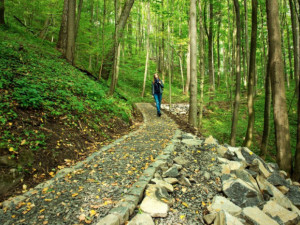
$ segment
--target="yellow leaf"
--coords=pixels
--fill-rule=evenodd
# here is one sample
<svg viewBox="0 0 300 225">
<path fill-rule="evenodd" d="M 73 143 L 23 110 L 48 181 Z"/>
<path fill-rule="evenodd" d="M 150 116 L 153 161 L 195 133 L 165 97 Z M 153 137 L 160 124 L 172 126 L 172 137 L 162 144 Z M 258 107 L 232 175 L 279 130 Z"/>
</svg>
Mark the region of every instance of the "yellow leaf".
<svg viewBox="0 0 300 225">
<path fill-rule="evenodd" d="M 183 220 L 185 219 L 185 215 L 180 215 L 180 219 Z"/>
<path fill-rule="evenodd" d="M 42 209 L 39 211 L 41 213 L 46 210 L 44 209 Z"/>
<path fill-rule="evenodd" d="M 76 193 L 72 194 L 72 197 L 76 197 L 78 194 L 79 193 Z"/>
<path fill-rule="evenodd" d="M 85 214 L 81 214 L 79 217 L 80 222 L 85 220 Z"/>
<path fill-rule="evenodd" d="M 202 206 L 206 206 L 206 203 L 202 201 Z"/>
<path fill-rule="evenodd" d="M 15 215 L 10 216 L 13 218 L 14 218 L 17 216 Z"/>
<path fill-rule="evenodd" d="M 25 145 L 26 144 L 26 140 L 24 140 L 26 139 L 22 140 L 21 145 Z"/>
<path fill-rule="evenodd" d="M 52 177 L 54 177 L 54 172 L 49 172 L 49 175 Z"/>
<path fill-rule="evenodd" d="M 251 155 L 253 155 L 253 152 L 251 151 L 248 153 Z"/>
<path fill-rule="evenodd" d="M 48 202 L 52 201 L 52 199 L 44 199 L 44 201 Z"/>
<path fill-rule="evenodd" d="M 13 152 L 14 150 L 13 146 L 12 148 L 11 146 L 9 149 L 10 152 Z"/>
<path fill-rule="evenodd" d="M 212 158 L 212 161 L 215 161 L 215 158 Z"/>
<path fill-rule="evenodd" d="M 96 211 L 95 210 L 91 210 L 90 212 L 90 216 L 94 216 L 96 213 Z"/>
<path fill-rule="evenodd" d="M 187 203 L 183 202 L 182 201 L 182 205 L 183 205 L 188 208 L 189 207 Z"/>
</svg>

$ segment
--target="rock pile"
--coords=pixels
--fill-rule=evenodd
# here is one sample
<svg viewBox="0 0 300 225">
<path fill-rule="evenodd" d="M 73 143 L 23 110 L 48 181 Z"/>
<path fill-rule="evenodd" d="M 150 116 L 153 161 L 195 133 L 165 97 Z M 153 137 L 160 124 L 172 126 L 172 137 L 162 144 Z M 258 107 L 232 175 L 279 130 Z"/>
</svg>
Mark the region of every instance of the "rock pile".
<svg viewBox="0 0 300 225">
<path fill-rule="evenodd" d="M 169 104 L 163 104 L 162 103 L 161 108 L 171 112 L 172 114 L 177 115 L 187 115 L 189 110 L 189 104 L 172 104 L 171 110 L 170 111 L 169 107 L 170 109 Z"/>
<path fill-rule="evenodd" d="M 265 163 L 262 159 L 247 148 L 239 148 L 227 146 L 217 146 L 217 151 L 219 154 L 218 161 L 222 167 L 222 190 L 227 198 L 220 196 L 215 196 L 212 203 L 208 208 L 210 214 L 204 216 L 204 219 L 207 224 L 221 225 L 226 224 L 251 224 L 260 225 L 283 224 L 285 225 L 300 224 L 300 212 L 299 207 L 300 194 L 299 183 L 290 181 L 285 172 L 279 170 L 277 164 Z"/>
</svg>

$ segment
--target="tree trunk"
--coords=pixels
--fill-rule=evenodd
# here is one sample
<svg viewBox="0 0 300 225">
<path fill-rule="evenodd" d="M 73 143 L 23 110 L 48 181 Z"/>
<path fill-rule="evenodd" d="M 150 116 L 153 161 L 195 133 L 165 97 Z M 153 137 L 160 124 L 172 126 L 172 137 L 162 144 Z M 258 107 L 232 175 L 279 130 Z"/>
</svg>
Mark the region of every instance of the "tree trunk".
<svg viewBox="0 0 300 225">
<path fill-rule="evenodd" d="M 265 159 L 265 158 L 267 154 L 267 149 L 269 137 L 270 129 L 270 122 L 271 104 L 271 90 L 270 71 L 270 64 L 268 59 L 266 74 L 265 79 L 265 97 L 264 116 L 264 125 L 262 141 L 261 146 L 261 157 Z"/>
<path fill-rule="evenodd" d="M 199 1 L 199 24 L 200 28 L 199 39 L 199 47 L 200 65 L 200 98 L 199 103 L 200 101 L 199 108 L 199 114 L 198 129 L 199 131 L 202 127 L 203 108 L 204 106 L 204 79 L 205 67 L 205 63 L 204 40 L 204 29 L 202 16 L 202 12 L 201 1 Z"/>
<path fill-rule="evenodd" d="M 248 78 L 248 97 L 247 95 L 248 101 L 248 126 L 244 143 L 244 147 L 245 146 L 249 148 L 250 147 L 252 143 L 254 124 L 254 84 L 256 65 L 256 53 L 257 31 L 257 4 L 258 6 L 257 0 L 252 0 L 252 29 L 251 38 L 250 59 L 250 64 Z"/>
<path fill-rule="evenodd" d="M 197 9 L 196 2 L 198 0 L 191 0 L 190 3 L 190 56 L 190 74 L 191 78 L 190 87 L 190 97 L 189 118 L 189 122 L 192 126 L 197 127 L 197 24 L 196 13 Z"/>
<path fill-rule="evenodd" d="M 64 0 L 64 6 L 62 15 L 62 19 L 60 28 L 59 35 L 56 47 L 57 47 L 58 51 L 59 49 L 65 56 L 66 45 L 67 47 L 67 42 L 68 24 L 68 10 L 69 0 Z"/>
<path fill-rule="evenodd" d="M 147 24 L 148 22 L 147 31 L 147 37 L 146 52 L 147 50 L 146 57 L 145 67 L 144 78 L 142 94 L 141 96 L 144 97 L 145 89 L 146 85 L 146 81 L 148 70 L 149 59 L 150 47 L 150 39 L 149 41 L 150 33 L 150 25 L 151 27 L 150 18 L 151 13 L 150 8 L 150 0 L 148 0 L 147 7 Z"/>
<path fill-rule="evenodd" d="M 208 51 L 209 69 L 209 80 L 210 86 L 209 90 L 210 98 L 210 104 L 212 103 L 211 101 L 213 100 L 215 89 L 215 82 L 214 65 L 213 46 L 213 20 L 214 16 L 213 9 L 213 2 L 214 1 L 210 0 L 209 9 L 210 13 L 209 14 L 209 20 L 210 18 L 209 24 L 208 43 L 209 48 Z"/>
<path fill-rule="evenodd" d="M 47 17 L 44 23 L 43 29 L 40 31 L 39 38 L 43 39 L 45 38 L 48 31 L 49 26 L 52 15 L 51 15 L 47 16 Z"/>
<path fill-rule="evenodd" d="M 289 0 L 290 9 L 292 24 L 293 43 L 294 61 L 294 76 L 296 84 L 296 93 L 298 93 L 299 89 L 299 61 L 298 54 L 299 54 L 298 50 L 299 46 L 298 39 L 298 30 L 296 18 L 295 11 L 295 6 L 293 0 Z"/>
<path fill-rule="evenodd" d="M 76 41 L 79 29 L 81 14 L 82 7 L 83 3 L 83 0 L 79 0 L 79 3 L 77 9 L 77 14 L 76 19 L 75 30 L 76 28 L 75 33 L 75 43 Z M 77 0 L 73 0 L 75 1 Z"/>
<path fill-rule="evenodd" d="M 0 0 L 0 25 L 6 24 L 5 23 L 5 9 L 4 0 Z"/>
<path fill-rule="evenodd" d="M 236 13 L 236 25 L 237 33 L 236 40 L 237 38 L 236 55 L 236 86 L 235 97 L 233 114 L 232 119 L 231 134 L 231 138 L 230 142 L 231 146 L 235 146 L 236 140 L 236 133 L 238 121 L 238 115 L 240 100 L 240 89 L 241 81 L 240 64 L 240 60 L 241 34 L 241 29 L 240 10 L 238 0 L 234 0 L 235 9 Z"/>
<path fill-rule="evenodd" d="M 105 45 L 104 46 L 105 31 L 106 15 L 106 4 L 107 0 L 104 0 L 103 7 L 103 12 L 102 29 L 102 36 L 101 40 L 102 48 L 101 64 L 99 72 L 99 77 L 98 79 L 100 80 L 102 76 L 102 72 L 104 59 Z"/>
<path fill-rule="evenodd" d="M 186 61 L 187 71 L 187 77 L 185 87 L 185 91 L 183 92 L 187 95 L 188 95 L 190 86 L 190 81 L 191 77 L 190 72 L 190 53 L 191 47 L 190 40 L 189 41 L 188 46 L 187 57 Z M 189 39 L 190 39 L 190 35 L 189 34 Z"/>
<path fill-rule="evenodd" d="M 244 0 L 245 17 L 245 48 L 246 64 L 246 70 L 245 68 L 243 69 L 247 72 L 245 73 L 249 78 L 249 51 L 248 30 L 248 13 L 247 0 Z"/>
<path fill-rule="evenodd" d="M 91 10 L 90 14 L 91 12 L 90 23 L 91 23 L 90 26 L 93 27 L 94 19 L 94 0 L 92 0 L 91 3 L 91 7 L 90 12 Z M 90 53 L 89 58 L 89 63 L 88 70 L 91 71 L 92 71 L 92 64 L 93 58 L 93 54 Z M 90 41 L 89 42 L 90 48 L 92 48 L 93 42 L 92 44 L 93 37 L 90 37 Z M 90 32 L 92 33 L 91 29 Z"/>
<path fill-rule="evenodd" d="M 76 26 L 75 22 L 76 10 L 76 0 L 69 0 L 68 9 L 68 27 L 67 32 L 68 30 L 67 37 L 66 55 L 66 59 L 73 65 L 74 65 L 75 45 L 75 32 Z"/>
<path fill-rule="evenodd" d="M 124 29 L 131 10 L 134 3 L 134 0 L 127 0 L 123 8 L 118 24 L 118 30 L 117 39 L 119 40 L 122 38 Z M 114 62 L 114 58 L 115 46 L 113 46 L 108 52 L 105 58 L 103 63 L 101 75 L 103 79 L 107 80 L 112 69 L 112 62 Z"/>
<path fill-rule="evenodd" d="M 281 169 L 286 171 L 290 176 L 292 163 L 291 154 L 290 142 L 289 123 L 286 103 L 285 86 L 284 80 L 283 65 L 281 43 L 281 38 L 279 18 L 279 9 L 277 0 L 266 0 L 267 18 L 267 22 L 269 41 L 269 51 L 270 75 L 271 81 L 274 116 L 277 156 L 277 162 L 280 168 Z"/>
<path fill-rule="evenodd" d="M 182 59 L 180 55 L 179 57 L 180 69 L 181 75 L 182 87 L 182 91 L 184 94 L 184 87 L 185 87 L 184 83 L 184 79 L 183 66 Z"/>
</svg>

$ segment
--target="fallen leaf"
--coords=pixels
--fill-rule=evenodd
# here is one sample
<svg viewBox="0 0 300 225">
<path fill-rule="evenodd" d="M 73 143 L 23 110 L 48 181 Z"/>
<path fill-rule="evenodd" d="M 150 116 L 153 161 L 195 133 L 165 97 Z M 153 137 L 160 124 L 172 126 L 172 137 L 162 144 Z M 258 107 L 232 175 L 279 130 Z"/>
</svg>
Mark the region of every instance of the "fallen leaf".
<svg viewBox="0 0 300 225">
<path fill-rule="evenodd" d="M 81 214 L 79 217 L 80 222 L 85 220 L 85 214 Z"/>
<path fill-rule="evenodd" d="M 94 216 L 96 213 L 96 211 L 95 210 L 91 210 L 90 212 L 90 216 Z"/>
<path fill-rule="evenodd" d="M 188 208 L 189 207 L 187 203 L 183 202 L 182 201 L 182 205 L 183 205 Z"/>
<path fill-rule="evenodd" d="M 72 194 L 72 197 L 76 197 L 78 194 L 79 193 L 76 193 Z"/>
<path fill-rule="evenodd" d="M 52 199 L 44 199 L 44 201 L 48 202 L 52 201 Z"/>
<path fill-rule="evenodd" d="M 22 140 L 20 146 L 21 144 L 21 146 L 26 144 L 26 140 L 24 140 L 26 139 Z"/>
<path fill-rule="evenodd" d="M 185 215 L 180 215 L 180 219 L 183 220 L 185 219 Z"/>
</svg>

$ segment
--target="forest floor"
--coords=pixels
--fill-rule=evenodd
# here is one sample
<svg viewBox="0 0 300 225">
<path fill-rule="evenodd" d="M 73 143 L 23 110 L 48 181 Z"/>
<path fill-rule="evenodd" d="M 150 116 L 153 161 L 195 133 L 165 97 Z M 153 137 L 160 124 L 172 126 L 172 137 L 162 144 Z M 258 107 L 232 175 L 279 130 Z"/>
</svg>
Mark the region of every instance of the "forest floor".
<svg viewBox="0 0 300 225">
<path fill-rule="evenodd" d="M 39 185 L 30 191 L 30 195 L 16 204 L 12 200 L 8 204 L 4 204 L 0 210 L 0 216 L 2 224 L 60 224 L 64 223 L 71 224 L 95 223 L 96 219 L 105 216 L 108 212 L 128 190 L 139 177 L 142 173 L 155 158 L 168 144 L 178 126 L 174 121 L 165 115 L 160 118 L 156 116 L 155 108 L 148 104 L 139 104 L 139 107 L 144 117 L 144 124 L 136 131 L 127 136 L 122 140 L 111 145 L 111 147 L 104 151 L 99 151 L 75 167 L 71 167 L 68 173 L 64 176 L 59 176 L 59 170 L 52 179 L 45 183 Z M 83 220 L 81 216 L 83 213 L 85 216 Z"/>
</svg>

